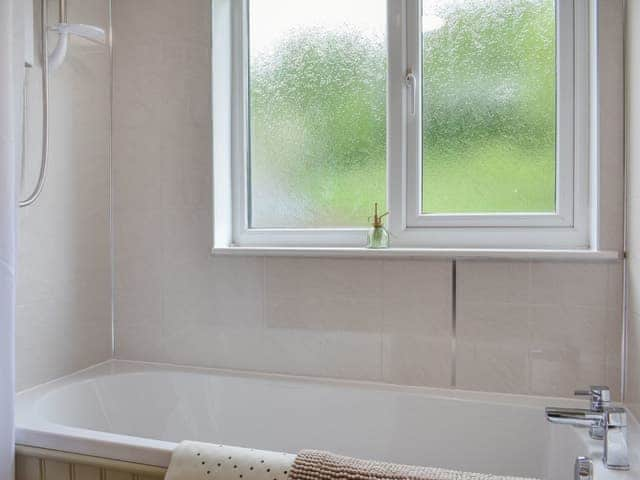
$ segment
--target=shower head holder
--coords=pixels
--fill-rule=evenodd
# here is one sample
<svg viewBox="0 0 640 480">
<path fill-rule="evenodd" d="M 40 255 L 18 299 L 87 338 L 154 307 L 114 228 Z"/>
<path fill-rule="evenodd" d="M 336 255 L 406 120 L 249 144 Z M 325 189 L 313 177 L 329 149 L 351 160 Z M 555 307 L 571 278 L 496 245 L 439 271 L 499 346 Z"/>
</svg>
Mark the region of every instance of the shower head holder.
<svg viewBox="0 0 640 480">
<path fill-rule="evenodd" d="M 83 38 L 97 44 L 102 45 L 106 44 L 106 36 L 104 30 L 95 26 L 83 24 L 59 23 L 49 28 L 50 31 L 58 33 L 59 38 L 56 46 L 48 58 L 49 68 L 52 72 L 61 66 L 66 56 L 68 45 L 68 36 L 72 35 Z"/>
</svg>

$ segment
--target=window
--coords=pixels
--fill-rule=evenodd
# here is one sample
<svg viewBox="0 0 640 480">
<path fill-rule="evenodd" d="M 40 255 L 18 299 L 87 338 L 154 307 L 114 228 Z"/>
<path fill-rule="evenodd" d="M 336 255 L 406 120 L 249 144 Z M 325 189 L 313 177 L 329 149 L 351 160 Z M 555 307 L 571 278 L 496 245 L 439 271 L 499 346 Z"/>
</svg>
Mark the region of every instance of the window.
<svg viewBox="0 0 640 480">
<path fill-rule="evenodd" d="M 494 213 L 553 213 L 556 207 L 556 21 L 554 1 L 550 0 L 462 2 L 450 0 L 424 0 L 422 20 L 422 155 L 421 214 Z"/>
<path fill-rule="evenodd" d="M 316 1 L 282 0 L 249 0 L 249 100 L 248 223 L 251 228 L 322 228 L 366 226 L 372 201 L 386 202 L 386 0 L 328 0 Z"/>
<path fill-rule="evenodd" d="M 214 124 L 214 155 L 230 159 L 215 169 L 231 183 L 216 183 L 216 202 L 230 207 L 216 222 L 231 226 L 216 228 L 216 238 L 224 243 L 245 246 L 362 246 L 374 202 L 387 207 L 394 247 L 575 248 L 588 246 L 589 97 L 589 30 L 587 1 L 561 0 L 214 0 Z"/>
</svg>

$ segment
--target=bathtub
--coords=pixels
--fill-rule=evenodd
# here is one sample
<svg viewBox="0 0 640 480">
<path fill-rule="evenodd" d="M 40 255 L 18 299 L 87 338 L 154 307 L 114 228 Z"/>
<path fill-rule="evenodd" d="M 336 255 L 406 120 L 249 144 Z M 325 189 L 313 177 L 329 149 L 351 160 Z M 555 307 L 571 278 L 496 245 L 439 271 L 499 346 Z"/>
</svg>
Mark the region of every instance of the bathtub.
<svg viewBox="0 0 640 480">
<path fill-rule="evenodd" d="M 403 387 L 384 384 L 188 368 L 113 360 L 17 394 L 17 444 L 140 464 L 167 467 L 175 443 L 186 439 L 294 453 L 303 448 L 324 449 L 347 455 L 409 464 L 430 465 L 469 471 L 533 477 L 551 480 L 572 480 L 574 459 L 580 455 L 592 456 L 596 470 L 595 480 L 626 480 L 640 478 L 640 428 L 630 416 L 631 472 L 607 471 L 601 463 L 602 442 L 591 440 L 583 429 L 548 423 L 544 417 L 544 406 L 585 406 L 583 401 L 414 387 Z"/>
</svg>

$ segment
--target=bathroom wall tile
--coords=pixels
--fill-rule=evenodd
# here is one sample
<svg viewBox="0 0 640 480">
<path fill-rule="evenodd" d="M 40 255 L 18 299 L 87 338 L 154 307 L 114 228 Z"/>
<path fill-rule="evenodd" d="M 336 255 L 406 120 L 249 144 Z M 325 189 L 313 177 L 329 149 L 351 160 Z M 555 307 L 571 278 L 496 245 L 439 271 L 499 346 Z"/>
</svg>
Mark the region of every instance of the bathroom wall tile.
<svg viewBox="0 0 640 480">
<path fill-rule="evenodd" d="M 571 395 L 574 390 L 590 384 L 605 384 L 611 387 L 614 396 L 618 397 L 620 383 L 616 376 L 619 367 L 613 363 L 620 360 L 621 321 L 615 310 L 583 307 L 532 306 L 532 339 L 530 348 L 531 366 L 531 392 L 535 394 L 554 395 Z"/>
<path fill-rule="evenodd" d="M 453 354 L 451 337 L 426 335 L 413 333 L 405 333 L 403 334 L 384 334 L 382 338 L 383 345 L 382 356 L 382 380 L 390 383 L 406 385 L 419 385 L 435 387 L 452 387 Z"/>
<path fill-rule="evenodd" d="M 556 347 L 561 346 L 589 352 L 605 353 L 608 323 L 611 316 L 608 310 L 601 308 L 577 307 L 571 307 L 555 305 L 533 305 L 531 317 L 532 343 L 534 348 L 547 346 Z"/>
<path fill-rule="evenodd" d="M 115 245 L 118 255 L 117 260 L 124 265 L 129 261 L 144 258 L 148 258 L 155 261 L 162 258 L 164 243 L 164 221 L 162 211 L 158 210 L 144 210 L 133 209 L 117 212 L 114 216 L 115 220 L 114 233 Z"/>
<path fill-rule="evenodd" d="M 179 265 L 165 270 L 165 275 L 163 292 L 164 316 L 169 322 L 196 324 L 209 323 L 234 327 L 250 327 L 261 328 L 263 324 L 264 262 L 262 258 L 248 257 L 246 258 L 216 258 L 209 262 Z"/>
<path fill-rule="evenodd" d="M 578 358 L 579 352 L 569 349 L 559 347 L 554 349 L 546 349 L 532 350 L 530 353 L 530 361 L 531 367 L 530 378 L 531 384 L 530 389 L 530 393 L 539 395 L 572 396 L 574 389 L 582 387 L 576 376 L 579 369 L 578 364 Z M 587 384 L 594 383 L 589 380 Z"/>
<path fill-rule="evenodd" d="M 162 293 L 163 313 L 163 321 L 168 324 L 173 323 L 181 328 L 185 328 L 190 325 L 201 323 L 212 317 L 211 313 L 214 307 L 214 289 L 212 272 L 207 264 L 186 264 L 167 267 L 163 270 L 163 289 Z"/>
<path fill-rule="evenodd" d="M 262 329 L 252 327 L 217 325 L 211 323 L 203 322 L 188 324 L 179 330 L 174 328 L 162 341 L 161 347 L 154 352 L 156 361 L 187 365 L 257 371 L 264 369 L 264 342 Z M 182 347 L 187 344 L 191 346 L 187 349 Z"/>
<path fill-rule="evenodd" d="M 307 294 L 295 297 L 289 296 L 271 296 L 267 297 L 265 316 L 267 326 L 271 328 L 292 328 L 331 331 L 367 331 L 379 332 L 382 315 L 380 300 L 375 298 L 351 298 L 347 296 L 328 297 L 324 296 L 312 296 Z"/>
<path fill-rule="evenodd" d="M 640 313 L 640 258 L 630 258 L 628 262 L 628 282 L 627 286 L 628 292 L 628 308 L 630 312 L 636 313 Z"/>
<path fill-rule="evenodd" d="M 161 294 L 162 290 L 163 282 L 164 265 L 162 261 L 162 257 L 159 255 L 155 257 L 149 257 L 137 258 L 124 261 L 124 259 L 116 258 L 114 267 L 114 295 L 123 294 L 135 295 L 139 291 L 147 291 L 152 289 Z"/>
<path fill-rule="evenodd" d="M 464 389 L 511 393 L 527 393 L 529 389 L 528 380 L 529 360 L 527 352 L 517 345 L 507 343 L 499 344 L 493 342 L 467 341 L 461 340 L 456 343 L 456 387 Z"/>
<path fill-rule="evenodd" d="M 640 167 L 636 166 L 634 171 L 634 163 L 629 168 L 636 173 L 630 174 L 630 181 L 632 184 L 629 196 L 627 208 L 628 208 L 627 233 L 627 242 L 630 248 L 628 250 L 628 258 L 631 260 L 636 260 L 640 259 L 640 252 L 635 247 L 640 240 L 640 188 L 634 187 L 633 182 L 640 187 Z"/>
<path fill-rule="evenodd" d="M 111 354 L 111 320 L 109 285 L 93 284 L 88 278 L 84 288 L 78 288 L 65 297 L 58 297 L 47 300 L 30 302 L 18 306 L 16 310 L 16 373 L 17 391 L 28 387 L 89 366 L 107 359 Z"/>
<path fill-rule="evenodd" d="M 109 4 L 105 2 L 93 0 L 92 1 L 82 0 L 67 0 L 68 21 L 73 22 L 81 22 L 87 24 L 99 26 L 102 28 L 108 28 L 109 22 Z M 51 11 L 56 13 L 57 2 L 53 1 Z"/>
<path fill-rule="evenodd" d="M 293 328 L 344 331 L 370 331 L 379 332 L 382 319 L 382 261 L 365 260 L 288 258 L 267 258 L 265 274 L 266 303 L 265 318 L 266 326 L 270 328 Z"/>
<path fill-rule="evenodd" d="M 211 126 L 208 122 L 193 128 L 193 131 L 181 131 L 174 140 L 169 137 L 165 138 L 165 154 L 161 157 L 162 165 L 162 200 L 165 208 L 174 208 L 187 207 L 205 209 L 210 208 L 212 195 L 212 165 Z M 204 99 L 199 99 L 204 104 L 209 105 L 210 103 Z"/>
<path fill-rule="evenodd" d="M 323 295 L 339 295 L 361 297 L 373 297 L 381 295 L 382 283 L 382 262 L 377 260 L 301 258 L 283 258 L 271 257 L 266 259 L 267 294 L 279 296 L 307 293 Z"/>
<path fill-rule="evenodd" d="M 384 333 L 414 333 L 437 337 L 450 337 L 452 326 L 452 261 L 389 260 L 385 260 L 382 267 L 383 287 L 382 304 Z"/>
<path fill-rule="evenodd" d="M 532 292 L 531 299 L 533 304 L 545 304 L 579 306 L 588 306 L 605 307 L 607 303 L 608 264 L 603 262 L 582 263 L 574 262 L 532 262 Z"/>
<path fill-rule="evenodd" d="M 209 209 L 182 208 L 166 209 L 163 213 L 163 230 L 161 240 L 166 265 L 188 263 L 207 263 L 211 257 L 212 220 Z"/>
<path fill-rule="evenodd" d="M 592 384 L 604 384 L 612 387 L 612 395 L 615 399 L 619 398 L 618 392 L 619 382 L 614 378 L 607 377 L 606 357 L 601 353 L 584 353 L 572 348 L 557 347 L 538 350 L 534 350 L 530 353 L 531 369 L 531 394 L 573 397 L 574 390 L 582 389 Z"/>
<path fill-rule="evenodd" d="M 529 361 L 528 357 L 530 306 L 530 262 L 515 262 L 462 261 L 457 264 L 456 354 L 455 364 L 457 388 L 516 393 L 526 393 L 529 388 Z"/>
<path fill-rule="evenodd" d="M 225 257 L 215 257 L 211 263 L 213 274 L 214 300 L 215 306 L 213 310 L 215 324 L 261 328 L 264 323 L 264 317 L 265 265 L 264 258 L 256 257 L 237 258 Z"/>
<path fill-rule="evenodd" d="M 616 354 L 609 354 L 605 360 L 605 385 L 610 387 L 612 394 L 612 399 L 615 401 L 621 401 L 622 399 L 621 389 L 622 385 L 621 368 L 621 358 L 619 352 Z"/>
<path fill-rule="evenodd" d="M 469 303 L 461 299 L 458 303 L 456 329 L 457 338 L 471 342 L 475 340 L 482 342 L 492 342 L 496 344 L 511 343 L 518 343 L 526 348 L 530 340 L 530 325 L 531 307 L 527 305 L 492 303 Z"/>
<path fill-rule="evenodd" d="M 157 210 L 141 210 L 133 209 L 129 211 L 117 211 L 113 213 L 114 225 L 114 236 L 115 266 L 114 272 L 116 293 L 121 292 L 133 294 L 139 289 L 161 288 L 164 263 L 164 220 L 162 212 Z"/>
<path fill-rule="evenodd" d="M 156 209 L 162 206 L 162 191 L 161 184 L 163 176 L 161 160 L 162 148 L 155 135 L 149 135 L 149 127 L 124 126 L 114 118 L 114 128 L 112 132 L 113 141 L 112 154 L 112 173 L 113 207 L 117 211 L 129 208 L 140 209 Z M 114 114 L 118 111 L 114 108 Z"/>
<path fill-rule="evenodd" d="M 163 340 L 167 335 L 167 329 L 163 327 L 163 306 L 162 289 L 138 289 L 130 293 L 116 291 L 114 315 L 115 323 L 115 357 L 124 359 L 153 361 L 159 358 L 158 353 Z"/>
<path fill-rule="evenodd" d="M 607 297 L 607 308 L 620 310 L 620 316 L 622 313 L 624 282 L 623 261 L 618 261 L 614 263 L 608 264 Z"/>
<path fill-rule="evenodd" d="M 628 327 L 628 335 L 627 339 L 628 345 L 627 353 L 628 371 L 626 377 L 626 393 L 625 402 L 631 409 L 637 419 L 640 418 L 640 325 L 640 314 L 632 312 L 629 316 Z"/>
<path fill-rule="evenodd" d="M 278 329 L 266 328 L 264 335 L 264 363 L 257 369 L 275 372 L 301 375 L 381 381 L 381 337 L 379 333 L 350 332 L 328 332 L 307 330 L 276 328 Z"/>
<path fill-rule="evenodd" d="M 467 302 L 490 303 L 516 303 L 525 304 L 529 302 L 530 288 L 530 262 L 500 261 L 484 261 L 466 260 L 457 262 L 457 297 Z"/>
</svg>

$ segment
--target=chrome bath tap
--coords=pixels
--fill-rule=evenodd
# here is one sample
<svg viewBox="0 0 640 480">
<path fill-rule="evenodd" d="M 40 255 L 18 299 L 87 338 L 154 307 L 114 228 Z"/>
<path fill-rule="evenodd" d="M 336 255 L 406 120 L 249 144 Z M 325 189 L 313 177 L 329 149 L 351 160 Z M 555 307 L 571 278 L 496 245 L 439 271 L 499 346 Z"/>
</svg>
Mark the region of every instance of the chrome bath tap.
<svg viewBox="0 0 640 480">
<path fill-rule="evenodd" d="M 553 423 L 567 424 L 577 426 L 588 427 L 590 435 L 593 439 L 604 440 L 604 450 L 603 461 L 608 469 L 629 470 L 627 435 L 627 414 L 625 408 L 610 406 L 610 389 L 605 386 L 591 386 L 589 390 L 574 392 L 579 396 L 589 396 L 591 403 L 589 409 L 560 408 L 548 407 L 545 410 L 547 420 Z"/>
</svg>

